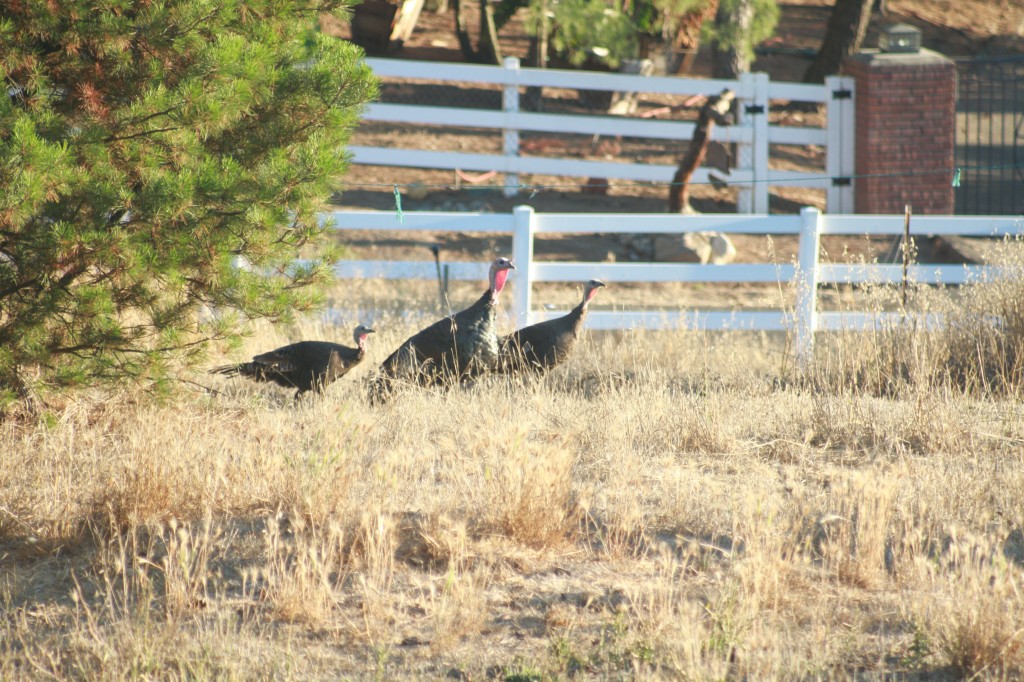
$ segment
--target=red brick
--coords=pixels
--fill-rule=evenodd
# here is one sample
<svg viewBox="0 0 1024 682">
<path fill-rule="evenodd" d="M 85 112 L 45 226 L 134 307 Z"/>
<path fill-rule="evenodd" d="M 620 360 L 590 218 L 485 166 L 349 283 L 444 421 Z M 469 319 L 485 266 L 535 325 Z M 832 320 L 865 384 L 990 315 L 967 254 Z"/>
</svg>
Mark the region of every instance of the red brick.
<svg viewBox="0 0 1024 682">
<path fill-rule="evenodd" d="M 953 213 L 953 192 L 950 184 L 954 162 L 955 88 L 955 68 L 951 61 L 933 52 L 923 51 L 917 55 L 907 56 L 864 53 L 846 59 L 842 72 L 855 78 L 856 86 L 856 156 L 855 169 L 858 176 L 854 183 L 855 209 L 858 213 L 900 213 L 909 202 L 917 213 Z"/>
</svg>

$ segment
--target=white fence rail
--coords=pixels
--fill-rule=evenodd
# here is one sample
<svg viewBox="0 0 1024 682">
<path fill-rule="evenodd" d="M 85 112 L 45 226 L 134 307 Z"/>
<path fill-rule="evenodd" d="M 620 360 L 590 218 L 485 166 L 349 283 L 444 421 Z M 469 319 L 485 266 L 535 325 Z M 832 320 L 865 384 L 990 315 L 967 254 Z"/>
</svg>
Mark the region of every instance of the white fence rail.
<svg viewBox="0 0 1024 682">
<path fill-rule="evenodd" d="M 768 213 L 769 186 L 798 186 L 824 189 L 829 213 L 848 213 L 853 210 L 854 138 L 853 80 L 848 77 L 829 77 L 824 85 L 771 82 L 765 73 L 744 73 L 738 81 L 656 77 L 520 67 L 518 58 L 507 58 L 503 67 L 385 59 L 365 60 L 379 77 L 500 85 L 503 89 L 502 111 L 451 107 L 374 103 L 367 108 L 363 120 L 424 125 L 488 128 L 503 131 L 503 152 L 494 154 L 350 145 L 353 161 L 362 164 L 505 173 L 506 193 L 515 194 L 521 173 L 669 183 L 676 166 L 564 158 L 522 156 L 518 134 L 523 131 L 691 140 L 695 126 L 693 122 L 656 120 L 618 116 L 589 116 L 536 113 L 520 111 L 520 87 L 544 87 L 680 95 L 713 95 L 728 87 L 736 92 L 741 119 L 727 133 L 728 140 L 738 145 L 737 166 L 725 179 L 739 188 L 738 209 L 741 213 Z M 816 145 L 826 147 L 825 173 L 770 169 L 771 144 Z M 826 128 L 769 125 L 770 100 L 788 100 L 826 104 Z M 708 183 L 707 169 L 698 169 L 691 182 Z"/>
<path fill-rule="evenodd" d="M 400 223 L 394 213 L 370 211 L 340 211 L 324 215 L 339 230 L 407 230 L 499 233 L 512 235 L 512 255 L 517 267 L 513 280 L 512 310 L 518 327 L 565 313 L 535 310 L 532 301 L 532 284 L 539 282 L 583 281 L 594 277 L 610 282 L 797 283 L 795 310 L 743 311 L 593 310 L 587 319 L 589 329 L 677 329 L 793 331 L 799 358 L 806 362 L 813 350 L 814 332 L 821 330 L 867 330 L 881 327 L 905 315 L 867 312 L 818 312 L 816 291 L 821 283 L 899 283 L 902 278 L 902 266 L 875 264 L 851 265 L 818 263 L 821 235 L 902 235 L 904 216 L 856 215 L 825 215 L 811 207 L 794 216 L 764 215 L 578 214 L 538 213 L 523 205 L 509 214 L 405 212 Z M 762 263 L 722 265 L 582 262 L 570 263 L 534 261 L 533 252 L 534 236 L 546 233 L 594 234 L 598 233 L 673 234 L 714 230 L 734 234 L 799 234 L 798 261 L 795 265 Z M 1000 216 L 917 216 L 911 222 L 911 235 L 1024 236 L 1024 219 Z M 434 262 L 374 261 L 347 261 L 336 264 L 335 271 L 340 278 L 430 279 L 437 275 Z M 921 283 L 958 284 L 998 276 L 998 270 L 990 266 L 938 265 L 913 265 L 908 272 L 910 280 Z M 450 280 L 486 280 L 487 263 L 448 263 Z"/>
</svg>

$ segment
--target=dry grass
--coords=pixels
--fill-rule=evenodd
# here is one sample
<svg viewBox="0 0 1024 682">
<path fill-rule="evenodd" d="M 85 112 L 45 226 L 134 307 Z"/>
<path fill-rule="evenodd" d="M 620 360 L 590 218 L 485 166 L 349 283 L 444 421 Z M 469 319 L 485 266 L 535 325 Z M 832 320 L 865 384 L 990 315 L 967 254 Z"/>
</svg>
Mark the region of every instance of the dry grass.
<svg viewBox="0 0 1024 682">
<path fill-rule="evenodd" d="M 1021 369 L 1020 287 L 1001 284 L 931 296 L 915 291 L 915 304 L 970 317 L 996 305 L 1004 325 L 954 324 L 931 335 L 917 330 L 836 337 L 824 343 L 809 382 L 783 382 L 785 340 L 760 334 L 626 333 L 591 335 L 568 366 L 541 381 L 516 386 L 492 380 L 447 393 L 407 392 L 382 407 L 366 404 L 363 367 L 316 399 L 293 404 L 287 390 L 217 379 L 217 395 L 185 394 L 159 405 L 138 395 L 77 394 L 40 423 L 3 422 L 0 431 L 0 679 L 248 678 L 509 679 L 605 678 L 776 679 L 901 677 L 1011 679 L 1024 675 L 1024 421 L 1020 407 Z M 416 323 L 391 318 L 379 328 L 370 359 L 380 360 Z M 281 331 L 263 329 L 251 339 L 249 351 L 284 341 Z M 310 324 L 294 336 L 340 336 L 334 328 Z"/>
</svg>

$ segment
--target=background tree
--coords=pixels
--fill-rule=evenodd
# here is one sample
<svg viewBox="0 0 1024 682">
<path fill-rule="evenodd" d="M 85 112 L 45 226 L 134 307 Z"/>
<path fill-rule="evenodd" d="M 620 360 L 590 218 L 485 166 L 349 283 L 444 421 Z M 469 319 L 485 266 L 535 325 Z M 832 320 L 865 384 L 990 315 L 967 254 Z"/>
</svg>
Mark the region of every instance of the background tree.
<svg viewBox="0 0 1024 682">
<path fill-rule="evenodd" d="M 59 3 L 6 3 L 0 13 L 0 62 L 7 94 L 0 104 L 0 396 L 25 395 L 34 381 L 65 385 L 104 379 L 163 382 L 178 364 L 198 360 L 210 339 L 234 339 L 244 318 L 283 319 L 316 303 L 315 284 L 326 280 L 331 253 L 316 251 L 322 231 L 317 214 L 346 166 L 345 145 L 362 105 L 375 95 L 375 80 L 353 45 L 314 31 L 318 12 L 346 14 L 348 0 L 173 0 L 159 3 L 111 0 L 98 9 L 93 0 L 69 0 Z M 302 266 L 291 265 L 302 246 L 313 258 Z M 241 257 L 249 267 L 235 267 Z"/>
<path fill-rule="evenodd" d="M 753 58 L 755 46 L 773 34 L 779 18 L 779 10 L 775 0 L 720 0 L 711 30 L 713 78 L 734 79 L 741 73 L 749 72 Z"/>
<path fill-rule="evenodd" d="M 663 10 L 663 34 L 666 50 L 666 68 L 669 73 L 685 73 L 690 71 L 699 51 L 706 22 L 716 15 L 720 0 L 665 0 L 666 4 Z"/>
<path fill-rule="evenodd" d="M 638 49 L 638 31 L 630 16 L 613 3 L 589 0 L 536 0 L 530 5 L 531 20 L 526 23 L 528 30 L 536 30 L 545 25 L 549 28 L 549 50 L 574 66 L 582 65 L 589 57 L 596 57 L 612 68 L 617 67 L 622 60 L 636 57 Z M 542 21 L 543 15 L 547 15 L 547 22 Z"/>
<path fill-rule="evenodd" d="M 617 67 L 623 59 L 647 58 L 651 44 L 659 42 L 671 47 L 683 43 L 696 45 L 698 41 L 691 34 L 699 33 L 703 18 L 713 14 L 717 0 L 543 0 L 529 0 L 530 19 L 526 23 L 527 29 L 543 47 L 533 46 L 531 50 L 535 63 L 543 63 L 548 49 L 561 60 L 579 66 L 589 59 L 596 59 L 613 68 Z M 495 14 L 496 20 L 523 6 L 524 0 L 503 0 Z M 673 70 L 678 69 L 679 63 L 668 67 Z"/>
<path fill-rule="evenodd" d="M 814 60 L 804 74 L 803 82 L 816 83 L 823 82 L 826 76 L 838 73 L 842 60 L 847 56 L 855 53 L 860 49 L 868 29 L 875 0 L 836 0 L 826 30 L 822 44 Z"/>
<path fill-rule="evenodd" d="M 488 0 L 477 0 L 478 17 L 479 21 L 477 46 L 473 45 L 467 21 L 468 0 L 454 0 L 453 8 L 456 37 L 464 58 L 467 62 L 499 65 L 504 61 L 498 38 L 498 32 L 511 17 L 517 8 L 524 5 L 521 0 L 506 0 L 495 9 Z"/>
</svg>

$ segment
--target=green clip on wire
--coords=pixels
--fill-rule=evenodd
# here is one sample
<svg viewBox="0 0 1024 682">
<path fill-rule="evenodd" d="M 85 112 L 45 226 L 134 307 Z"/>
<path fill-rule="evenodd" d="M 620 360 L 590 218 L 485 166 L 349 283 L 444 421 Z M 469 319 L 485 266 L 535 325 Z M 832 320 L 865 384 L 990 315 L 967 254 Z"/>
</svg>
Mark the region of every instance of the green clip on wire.
<svg viewBox="0 0 1024 682">
<path fill-rule="evenodd" d="M 952 181 L 952 187 L 956 188 L 961 186 L 961 170 L 958 166 L 955 170 Z"/>
<path fill-rule="evenodd" d="M 401 196 L 397 184 L 393 185 L 395 202 L 396 212 L 396 216 L 398 221 L 404 223 L 404 215 L 402 210 L 401 201 Z"/>
</svg>

